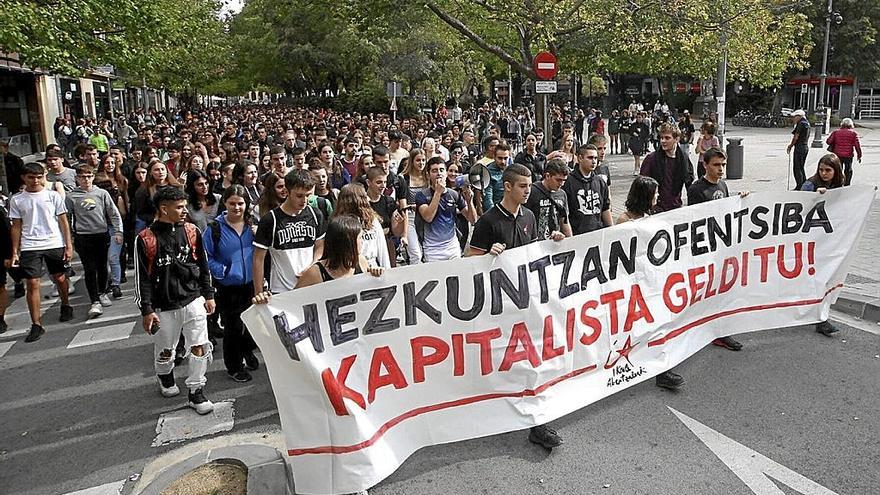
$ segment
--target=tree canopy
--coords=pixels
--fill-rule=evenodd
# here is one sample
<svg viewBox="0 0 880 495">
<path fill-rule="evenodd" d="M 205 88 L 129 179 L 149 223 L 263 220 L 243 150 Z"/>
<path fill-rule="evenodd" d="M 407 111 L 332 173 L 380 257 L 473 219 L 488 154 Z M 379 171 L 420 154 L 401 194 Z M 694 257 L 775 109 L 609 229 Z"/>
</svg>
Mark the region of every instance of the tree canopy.
<svg viewBox="0 0 880 495">
<path fill-rule="evenodd" d="M 115 0 L 111 2 L 99 0 L 0 0 L 0 50 L 18 54 L 26 65 L 74 76 L 96 66 L 113 65 L 121 74 L 139 83 L 144 79 L 150 84 L 178 89 L 206 85 L 224 53 L 228 53 L 224 22 L 219 18 L 220 0 Z"/>
<path fill-rule="evenodd" d="M 504 76 L 509 68 L 527 78 L 533 77 L 532 60 L 537 51 L 548 50 L 558 55 L 562 74 L 638 73 L 659 76 L 712 77 L 726 42 L 730 77 L 766 87 L 777 85 L 785 72 L 817 66 L 821 56 L 825 0 L 717 0 L 709 3 L 680 0 L 426 0 L 419 2 L 385 0 L 246 0 L 241 11 L 228 19 L 220 19 L 221 0 L 115 0 L 0 0 L 0 50 L 18 53 L 26 64 L 68 74 L 99 65 L 113 65 L 130 80 L 177 89 L 194 88 L 204 92 L 239 94 L 251 89 L 266 89 L 299 96 L 332 95 L 362 91 L 382 92 L 383 81 L 400 80 L 407 93 L 436 97 L 468 93 L 492 79 Z M 875 42 L 880 23 L 880 3 L 836 0 L 836 8 L 844 15 L 844 23 L 832 30 L 831 70 L 873 79 L 880 76 L 880 46 Z"/>
</svg>

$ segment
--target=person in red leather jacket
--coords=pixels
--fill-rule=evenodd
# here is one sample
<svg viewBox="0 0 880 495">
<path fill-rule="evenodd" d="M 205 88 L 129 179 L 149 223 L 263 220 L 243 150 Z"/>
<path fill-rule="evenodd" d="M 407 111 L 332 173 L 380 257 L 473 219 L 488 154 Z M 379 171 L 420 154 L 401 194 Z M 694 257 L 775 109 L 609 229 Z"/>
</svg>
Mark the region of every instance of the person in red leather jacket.
<svg viewBox="0 0 880 495">
<path fill-rule="evenodd" d="M 854 125 L 852 119 L 846 118 L 841 121 L 841 127 L 830 134 L 825 143 L 829 145 L 829 150 L 838 156 L 844 169 L 844 174 L 845 178 L 844 185 L 848 187 L 851 183 L 853 173 L 852 164 L 854 156 L 856 156 L 860 164 L 862 160 L 862 151 L 860 145 L 858 134 L 853 130 Z"/>
</svg>

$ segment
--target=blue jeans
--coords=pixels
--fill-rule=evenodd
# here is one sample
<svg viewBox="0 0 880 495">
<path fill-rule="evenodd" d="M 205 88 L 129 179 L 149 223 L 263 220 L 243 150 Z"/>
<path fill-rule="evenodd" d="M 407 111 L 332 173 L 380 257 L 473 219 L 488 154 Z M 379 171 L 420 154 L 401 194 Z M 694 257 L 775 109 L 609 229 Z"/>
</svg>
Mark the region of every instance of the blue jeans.
<svg viewBox="0 0 880 495">
<path fill-rule="evenodd" d="M 123 248 L 123 244 L 117 243 L 115 236 L 111 234 L 110 244 L 108 252 L 108 261 L 110 268 L 110 282 L 111 286 L 116 285 L 120 285 L 120 283 L 122 272 L 120 260 L 120 254 Z"/>
</svg>

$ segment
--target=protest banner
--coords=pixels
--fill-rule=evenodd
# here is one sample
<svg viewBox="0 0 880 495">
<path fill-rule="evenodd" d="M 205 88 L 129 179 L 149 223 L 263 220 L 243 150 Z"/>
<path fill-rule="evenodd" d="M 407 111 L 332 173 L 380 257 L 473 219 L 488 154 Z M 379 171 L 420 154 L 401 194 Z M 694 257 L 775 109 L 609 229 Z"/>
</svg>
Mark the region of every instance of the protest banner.
<svg viewBox="0 0 880 495">
<path fill-rule="evenodd" d="M 242 316 L 263 353 L 277 403 L 298 494 L 352 493 L 379 483 L 420 447 L 523 429 L 551 421 L 674 367 L 717 337 L 823 321 L 839 293 L 875 192 L 869 187 L 850 187 L 821 193 L 790 192 L 733 197 L 664 213 L 558 242 L 544 241 L 494 255 L 393 269 L 378 278 L 360 275 L 274 296 L 269 304 L 250 308 Z"/>
</svg>

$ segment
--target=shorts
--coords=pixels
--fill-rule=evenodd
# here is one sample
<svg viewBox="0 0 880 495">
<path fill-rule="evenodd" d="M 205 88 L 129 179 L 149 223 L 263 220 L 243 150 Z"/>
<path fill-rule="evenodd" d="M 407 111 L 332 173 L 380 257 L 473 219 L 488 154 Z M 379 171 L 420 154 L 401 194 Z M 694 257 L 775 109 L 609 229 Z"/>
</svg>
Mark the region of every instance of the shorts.
<svg viewBox="0 0 880 495">
<path fill-rule="evenodd" d="M 37 279 L 41 277 L 42 273 L 42 266 L 44 262 L 50 275 L 54 275 L 66 273 L 67 269 L 67 265 L 64 259 L 64 248 L 55 248 L 51 249 L 28 251 L 21 251 L 19 261 L 19 272 L 24 279 Z"/>
</svg>

